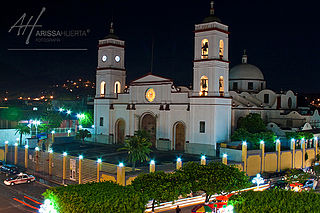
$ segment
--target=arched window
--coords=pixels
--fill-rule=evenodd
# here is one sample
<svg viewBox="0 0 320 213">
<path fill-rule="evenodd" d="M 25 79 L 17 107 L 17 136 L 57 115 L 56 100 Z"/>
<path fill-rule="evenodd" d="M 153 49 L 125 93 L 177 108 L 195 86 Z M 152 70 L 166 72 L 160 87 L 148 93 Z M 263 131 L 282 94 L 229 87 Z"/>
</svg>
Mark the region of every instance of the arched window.
<svg viewBox="0 0 320 213">
<path fill-rule="evenodd" d="M 103 80 L 100 85 L 100 96 L 103 97 L 105 96 L 106 84 Z"/>
<path fill-rule="evenodd" d="M 223 58 L 224 52 L 224 44 L 223 40 L 220 40 L 219 45 L 219 57 L 222 58 Z"/>
<path fill-rule="evenodd" d="M 292 100 L 290 96 L 288 99 L 288 108 L 291 109 L 292 107 Z"/>
<path fill-rule="evenodd" d="M 219 91 L 220 95 L 222 95 L 223 97 L 224 93 L 224 80 L 223 76 L 220 76 L 219 81 Z"/>
<path fill-rule="evenodd" d="M 207 59 L 208 57 L 208 50 L 209 44 L 208 39 L 203 39 L 201 43 L 202 52 L 201 57 L 203 59 Z"/>
<path fill-rule="evenodd" d="M 114 93 L 116 93 L 116 94 L 121 92 L 121 85 L 119 81 L 116 81 L 114 87 Z"/>
<path fill-rule="evenodd" d="M 207 96 L 208 92 L 208 78 L 206 76 L 202 76 L 200 80 L 200 96 Z"/>
</svg>

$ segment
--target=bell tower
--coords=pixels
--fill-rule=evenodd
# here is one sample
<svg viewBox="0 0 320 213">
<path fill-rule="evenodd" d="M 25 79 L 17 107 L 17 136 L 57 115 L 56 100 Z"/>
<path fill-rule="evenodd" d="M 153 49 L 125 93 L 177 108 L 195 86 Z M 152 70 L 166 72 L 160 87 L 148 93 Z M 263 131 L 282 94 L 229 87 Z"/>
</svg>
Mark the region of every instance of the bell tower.
<svg viewBox="0 0 320 213">
<path fill-rule="evenodd" d="M 222 24 L 220 19 L 214 15 L 214 4 L 212 0 L 211 2 L 210 15 L 204 19 L 202 23 L 195 25 L 194 63 L 193 86 L 194 90 L 192 95 L 197 96 L 222 96 L 229 97 L 228 86 L 228 74 L 229 70 L 228 49 L 228 36 L 229 34 L 227 25 Z"/>
<path fill-rule="evenodd" d="M 124 62 L 125 42 L 119 39 L 114 33 L 113 22 L 111 22 L 109 35 L 99 41 L 98 50 L 98 63 L 96 77 L 96 98 L 112 98 L 117 97 L 117 93 L 122 93 L 125 87 L 126 72 Z"/>
</svg>

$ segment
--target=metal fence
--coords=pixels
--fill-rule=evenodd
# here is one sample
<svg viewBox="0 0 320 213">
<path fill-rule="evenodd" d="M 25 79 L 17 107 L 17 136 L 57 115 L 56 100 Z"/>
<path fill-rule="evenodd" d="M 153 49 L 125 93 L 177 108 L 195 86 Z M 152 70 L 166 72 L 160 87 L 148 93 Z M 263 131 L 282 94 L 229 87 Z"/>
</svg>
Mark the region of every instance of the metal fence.
<svg viewBox="0 0 320 213">
<path fill-rule="evenodd" d="M 75 184 L 80 183 L 78 182 L 85 183 L 95 181 L 97 181 L 98 177 L 100 178 L 101 174 L 106 174 L 112 176 L 116 176 L 117 172 L 117 165 L 112 164 L 104 162 L 100 163 L 99 175 L 97 169 L 98 165 L 97 161 L 86 159 L 81 159 L 81 180 L 79 180 L 79 157 L 72 156 L 63 156 L 61 153 L 52 153 L 41 151 L 37 151 L 34 149 L 27 149 L 27 159 L 26 156 L 26 149 L 21 147 L 17 147 L 17 162 L 16 164 L 21 170 L 47 180 L 50 180 L 58 183 Z M 15 164 L 15 146 L 9 146 L 7 156 L 7 164 Z M 67 179 L 63 180 L 63 158 L 66 157 L 66 167 L 65 172 L 66 178 Z M 125 172 L 129 172 L 133 169 L 129 168 L 125 168 Z M 26 165 L 26 160 L 27 162 L 27 168 Z"/>
</svg>

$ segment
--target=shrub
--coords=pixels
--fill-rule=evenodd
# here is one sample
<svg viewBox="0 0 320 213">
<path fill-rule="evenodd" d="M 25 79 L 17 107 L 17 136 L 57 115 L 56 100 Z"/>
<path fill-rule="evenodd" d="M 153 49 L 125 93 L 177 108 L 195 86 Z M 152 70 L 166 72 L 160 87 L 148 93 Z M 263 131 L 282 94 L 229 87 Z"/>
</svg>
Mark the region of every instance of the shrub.
<svg viewBox="0 0 320 213">
<path fill-rule="evenodd" d="M 228 205 L 229 204 L 233 205 L 235 212 L 242 213 L 253 212 L 257 213 L 274 212 L 319 212 L 320 206 L 320 194 L 313 192 L 303 192 L 299 193 L 290 191 L 275 189 L 273 190 L 267 190 L 259 192 L 249 191 L 230 197 Z"/>
<path fill-rule="evenodd" d="M 69 213 L 73 212 L 77 213 L 82 212 L 134 212 L 132 213 L 144 212 L 148 200 L 138 192 L 135 191 L 132 187 L 128 186 L 124 187 L 110 181 L 105 182 L 95 183 L 91 183 L 76 185 L 72 185 L 47 189 L 47 191 L 43 195 L 46 199 L 50 199 L 54 204 L 55 208 L 58 212 Z"/>
</svg>

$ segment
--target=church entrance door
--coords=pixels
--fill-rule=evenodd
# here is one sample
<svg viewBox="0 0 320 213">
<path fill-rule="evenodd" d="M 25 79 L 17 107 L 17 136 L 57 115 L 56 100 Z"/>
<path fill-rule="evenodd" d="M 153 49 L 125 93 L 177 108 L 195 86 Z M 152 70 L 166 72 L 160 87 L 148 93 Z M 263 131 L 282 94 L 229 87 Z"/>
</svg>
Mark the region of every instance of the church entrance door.
<svg viewBox="0 0 320 213">
<path fill-rule="evenodd" d="M 152 142 L 152 146 L 156 147 L 156 118 L 150 114 L 147 114 L 143 116 L 141 123 L 141 129 L 144 130 L 149 133 L 151 142 Z"/>
<path fill-rule="evenodd" d="M 174 128 L 175 136 L 175 150 L 180 151 L 184 151 L 185 147 L 185 127 L 183 123 L 179 122 L 174 126 L 175 130 Z"/>
<path fill-rule="evenodd" d="M 119 119 L 116 123 L 116 142 L 117 144 L 121 144 L 124 143 L 125 135 L 125 121 L 121 119 Z"/>
</svg>

